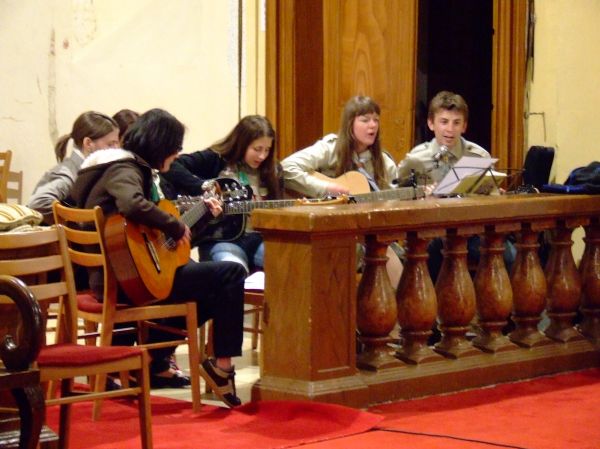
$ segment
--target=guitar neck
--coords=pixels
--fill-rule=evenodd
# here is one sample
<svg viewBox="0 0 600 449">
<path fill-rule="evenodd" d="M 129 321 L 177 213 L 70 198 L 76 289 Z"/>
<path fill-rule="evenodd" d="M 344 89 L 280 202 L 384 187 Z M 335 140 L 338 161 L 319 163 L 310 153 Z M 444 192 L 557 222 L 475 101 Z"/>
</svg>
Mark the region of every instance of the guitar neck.
<svg viewBox="0 0 600 449">
<path fill-rule="evenodd" d="M 202 199 L 195 203 L 193 207 L 186 211 L 179 219 L 186 224 L 190 228 L 195 224 L 205 215 L 209 212 L 208 208 Z"/>
<path fill-rule="evenodd" d="M 424 193 L 423 188 L 419 186 L 420 187 L 403 187 L 378 191 L 353 195 L 352 196 L 357 203 L 376 201 L 391 200 L 395 199 L 402 200 L 410 200 L 424 197 Z"/>
<path fill-rule="evenodd" d="M 256 209 L 274 209 L 293 206 L 297 204 L 297 200 L 270 200 L 248 201 L 235 202 L 224 205 L 223 210 L 225 215 L 243 214 L 247 214 Z"/>
</svg>

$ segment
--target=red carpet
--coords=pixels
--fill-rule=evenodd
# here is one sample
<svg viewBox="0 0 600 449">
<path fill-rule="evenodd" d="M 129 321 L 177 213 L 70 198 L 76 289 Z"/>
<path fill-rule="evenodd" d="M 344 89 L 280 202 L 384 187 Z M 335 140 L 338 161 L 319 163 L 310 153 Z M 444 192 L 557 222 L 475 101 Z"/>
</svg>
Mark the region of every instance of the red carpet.
<svg viewBox="0 0 600 449">
<path fill-rule="evenodd" d="M 402 402 L 374 407 L 369 411 L 385 414 L 385 419 L 377 428 L 410 433 L 395 441 L 405 443 L 402 447 L 413 449 L 431 449 L 439 447 L 444 449 L 465 448 L 472 449 L 501 447 L 535 449 L 600 449 L 600 427 L 598 423 L 600 412 L 600 369 L 593 369 L 574 373 L 541 378 L 535 380 L 501 385 L 491 388 L 474 390 L 455 394 Z M 329 447 L 316 445 L 315 449 Z M 345 445 L 345 449 L 355 446 Z"/>
<path fill-rule="evenodd" d="M 305 449 L 377 449 L 389 447 L 396 449 L 600 449 L 600 427 L 597 422 L 600 411 L 600 368 L 452 394 L 377 406 L 365 412 L 335 405 L 305 402 L 262 402 L 245 405 L 233 411 L 205 405 L 200 414 L 192 414 L 190 403 L 161 398 L 153 398 L 153 427 L 155 448 L 200 449 L 204 448 L 269 449 L 301 446 Z M 110 401 L 105 404 L 102 421 L 91 422 L 91 404 L 78 404 L 74 409 L 71 449 L 135 449 L 140 447 L 136 409 L 131 403 Z M 57 420 L 57 407 L 48 410 L 48 423 L 55 428 Z"/>
<path fill-rule="evenodd" d="M 153 436 L 155 449 L 200 449 L 205 448 L 218 449 L 258 449 L 285 448 L 365 432 L 381 421 L 383 417 L 351 408 L 328 404 L 286 401 L 267 401 L 247 404 L 234 410 L 230 410 L 206 405 L 199 414 L 191 413 L 191 403 L 162 398 L 152 397 L 153 421 Z M 70 449 L 132 449 L 140 447 L 137 410 L 134 404 L 126 402 L 105 401 L 102 418 L 99 422 L 91 422 L 91 404 L 76 404 L 73 408 L 71 436 L 72 442 Z M 48 424 L 56 430 L 59 409 L 53 407 L 48 410 Z"/>
</svg>

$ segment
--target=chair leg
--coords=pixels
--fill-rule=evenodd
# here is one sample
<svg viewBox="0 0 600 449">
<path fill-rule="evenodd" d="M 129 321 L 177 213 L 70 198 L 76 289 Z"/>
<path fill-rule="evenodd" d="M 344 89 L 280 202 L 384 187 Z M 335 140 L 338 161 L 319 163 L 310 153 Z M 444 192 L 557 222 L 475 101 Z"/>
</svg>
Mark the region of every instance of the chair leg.
<svg viewBox="0 0 600 449">
<path fill-rule="evenodd" d="M 84 330 L 87 334 L 97 332 L 97 325 L 95 322 L 89 321 L 85 321 L 84 324 Z M 85 339 L 85 344 L 88 345 L 92 346 L 96 346 L 97 342 L 96 343 L 97 338 L 95 337 L 89 337 Z"/>
<path fill-rule="evenodd" d="M 95 376 L 94 392 L 100 393 L 105 391 L 106 386 L 107 374 L 99 374 Z M 100 419 L 101 413 L 102 403 L 102 399 L 98 399 L 94 401 L 93 407 L 92 420 L 96 421 Z"/>
<path fill-rule="evenodd" d="M 59 449 L 69 449 L 71 412 L 71 404 L 62 404 L 58 407 L 60 408 L 59 423 Z M 64 379 L 60 381 L 61 387 L 61 397 L 70 396 L 73 385 L 73 379 Z"/>
<path fill-rule="evenodd" d="M 189 364 L 193 408 L 194 412 L 199 412 L 201 407 L 200 374 L 199 370 L 200 358 L 198 343 L 198 326 L 195 303 L 187 303 L 188 312 L 186 316 L 187 336 Z"/>
<path fill-rule="evenodd" d="M 135 373 L 136 378 L 140 391 L 137 397 L 138 403 L 140 426 L 140 433 L 142 449 L 153 449 L 152 424 L 150 393 L 150 383 L 148 371 L 149 369 L 149 357 L 145 349 L 142 354 L 141 369 L 137 370 Z"/>
<path fill-rule="evenodd" d="M 208 320 L 205 325 L 207 328 L 206 335 L 205 358 L 212 357 L 214 356 L 213 339 L 213 329 L 212 320 Z M 205 382 L 205 393 L 212 393 L 212 388 Z"/>
</svg>

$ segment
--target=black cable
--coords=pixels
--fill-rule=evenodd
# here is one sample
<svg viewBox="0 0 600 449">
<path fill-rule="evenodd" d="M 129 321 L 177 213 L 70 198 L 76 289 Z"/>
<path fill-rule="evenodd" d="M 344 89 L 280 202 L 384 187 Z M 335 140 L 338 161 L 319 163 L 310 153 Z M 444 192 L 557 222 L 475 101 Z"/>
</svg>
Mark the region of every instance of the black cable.
<svg viewBox="0 0 600 449">
<path fill-rule="evenodd" d="M 372 429 L 375 430 L 384 431 L 398 433 L 421 436 L 425 436 L 439 438 L 445 438 L 454 440 L 484 444 L 492 446 L 513 449 L 531 449 L 526 447 L 509 445 L 500 443 L 496 443 L 482 440 L 466 438 L 458 437 L 449 435 L 439 434 L 434 434 L 421 432 L 417 432 L 407 431 L 398 429 L 379 427 L 377 426 Z"/>
</svg>

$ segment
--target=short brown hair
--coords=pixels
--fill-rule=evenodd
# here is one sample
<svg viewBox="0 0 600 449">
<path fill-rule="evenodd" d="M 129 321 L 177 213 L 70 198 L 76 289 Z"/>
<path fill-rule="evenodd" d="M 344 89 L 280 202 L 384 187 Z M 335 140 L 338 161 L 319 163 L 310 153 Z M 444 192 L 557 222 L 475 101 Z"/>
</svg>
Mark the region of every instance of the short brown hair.
<svg viewBox="0 0 600 449">
<path fill-rule="evenodd" d="M 444 110 L 455 110 L 463 115 L 465 122 L 468 121 L 469 110 L 466 102 L 461 95 L 448 91 L 441 91 L 433 97 L 429 104 L 428 117 L 429 120 L 433 120 L 436 113 L 443 109 Z"/>
</svg>

